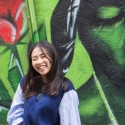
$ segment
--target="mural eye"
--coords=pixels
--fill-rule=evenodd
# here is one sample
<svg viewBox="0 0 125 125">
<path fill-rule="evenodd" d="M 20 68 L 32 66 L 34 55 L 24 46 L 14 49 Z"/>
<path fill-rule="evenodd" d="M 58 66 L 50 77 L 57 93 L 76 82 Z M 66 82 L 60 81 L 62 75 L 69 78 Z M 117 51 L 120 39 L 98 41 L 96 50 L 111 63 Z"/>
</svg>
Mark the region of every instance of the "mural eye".
<svg viewBox="0 0 125 125">
<path fill-rule="evenodd" d="M 125 14 L 122 10 L 121 12 L 121 9 L 117 7 L 113 6 L 103 6 L 99 8 L 96 14 L 97 18 L 97 25 L 100 26 L 111 26 L 122 20 Z"/>
<path fill-rule="evenodd" d="M 119 15 L 120 11 L 120 8 L 114 7 L 100 7 L 98 10 L 98 17 L 102 19 L 110 19 L 115 17 Z"/>
</svg>

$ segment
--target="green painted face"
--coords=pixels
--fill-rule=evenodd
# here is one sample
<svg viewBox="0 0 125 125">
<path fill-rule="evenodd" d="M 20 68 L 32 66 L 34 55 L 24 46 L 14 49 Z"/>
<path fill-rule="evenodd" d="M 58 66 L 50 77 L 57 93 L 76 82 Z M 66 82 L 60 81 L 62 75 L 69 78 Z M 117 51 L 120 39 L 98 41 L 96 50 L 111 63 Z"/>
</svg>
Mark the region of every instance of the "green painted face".
<svg viewBox="0 0 125 125">
<path fill-rule="evenodd" d="M 119 22 L 116 22 L 111 25 L 103 26 L 99 26 L 95 28 L 92 28 L 92 32 L 91 33 L 98 38 L 98 43 L 105 49 L 104 51 L 108 54 L 110 54 L 110 58 L 111 57 L 113 61 L 117 63 L 117 65 L 121 65 L 125 66 L 125 23 L 124 25 L 125 19 L 123 18 L 125 17 L 121 18 L 122 19 L 117 21 Z M 108 7 L 100 7 L 98 10 L 97 16 L 101 19 L 105 21 L 106 19 L 107 23 L 109 20 L 109 22 L 113 21 L 112 19 L 116 17 L 120 14 L 120 8 L 112 6 Z M 100 41 L 104 41 L 102 42 L 100 44 Z M 110 49 L 107 49 L 108 48 Z M 108 51 L 109 50 L 111 51 Z"/>
<path fill-rule="evenodd" d="M 100 1 L 100 4 L 97 0 L 93 1 L 94 2 L 84 4 L 84 2 L 81 6 L 78 17 L 78 30 L 80 38 L 80 39 L 90 55 L 94 68 L 97 72 L 98 69 L 102 71 L 114 84 L 124 85 L 125 83 L 125 33 L 125 13 L 124 8 L 122 4 L 120 5 L 113 2 L 113 3 L 102 1 Z"/>
</svg>

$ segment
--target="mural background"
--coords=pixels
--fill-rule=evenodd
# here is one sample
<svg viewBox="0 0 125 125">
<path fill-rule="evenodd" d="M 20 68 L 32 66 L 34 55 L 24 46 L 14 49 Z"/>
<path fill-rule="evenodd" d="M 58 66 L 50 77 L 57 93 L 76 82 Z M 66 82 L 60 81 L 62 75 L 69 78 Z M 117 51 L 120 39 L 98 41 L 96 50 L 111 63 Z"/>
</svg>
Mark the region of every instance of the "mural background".
<svg viewBox="0 0 125 125">
<path fill-rule="evenodd" d="M 0 0 L 0 70 L 0 125 L 7 125 L 6 118 L 7 113 L 12 101 L 15 92 L 20 80 L 22 76 L 26 74 L 27 68 L 27 52 L 31 45 L 40 40 L 46 40 L 51 42 L 56 48 L 59 54 L 60 58 L 60 64 L 62 72 L 72 81 L 78 93 L 80 102 L 79 108 L 82 124 L 83 125 L 124 125 L 125 121 L 125 91 L 124 93 L 125 85 L 125 77 L 124 79 L 125 71 L 125 45 L 124 38 L 125 34 L 124 29 L 124 15 L 125 17 L 124 7 L 125 3 L 124 0 L 98 0 L 90 1 L 82 0 L 35 0 L 10 0 L 6 1 Z"/>
</svg>

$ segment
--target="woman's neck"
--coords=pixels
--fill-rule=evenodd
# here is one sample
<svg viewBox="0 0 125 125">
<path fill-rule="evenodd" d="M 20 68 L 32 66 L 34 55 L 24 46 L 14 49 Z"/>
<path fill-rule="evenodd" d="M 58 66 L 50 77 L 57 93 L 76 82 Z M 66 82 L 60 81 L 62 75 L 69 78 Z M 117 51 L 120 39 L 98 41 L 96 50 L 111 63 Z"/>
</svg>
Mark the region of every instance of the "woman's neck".
<svg viewBox="0 0 125 125">
<path fill-rule="evenodd" d="M 48 81 L 46 77 L 47 76 L 42 76 L 42 80 L 43 84 L 47 84 L 48 82 Z"/>
</svg>

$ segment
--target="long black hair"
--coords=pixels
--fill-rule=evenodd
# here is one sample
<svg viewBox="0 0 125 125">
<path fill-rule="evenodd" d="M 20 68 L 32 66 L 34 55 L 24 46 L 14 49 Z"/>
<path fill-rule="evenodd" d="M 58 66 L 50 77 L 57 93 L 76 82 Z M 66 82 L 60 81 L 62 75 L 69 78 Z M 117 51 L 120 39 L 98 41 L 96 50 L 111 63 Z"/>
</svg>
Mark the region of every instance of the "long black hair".
<svg viewBox="0 0 125 125">
<path fill-rule="evenodd" d="M 69 85 L 67 81 L 68 81 L 68 79 L 63 77 L 60 72 L 59 67 L 59 62 L 58 55 L 53 45 L 50 43 L 46 41 L 41 41 L 36 43 L 35 43 L 30 50 L 28 55 L 28 59 L 29 63 L 28 70 L 23 86 L 23 90 L 24 96 L 25 99 L 38 93 L 41 92 L 49 94 L 51 96 L 55 96 L 59 94 L 60 88 L 62 86 L 65 90 L 67 89 Z M 42 78 L 40 74 L 34 69 L 32 65 L 32 61 L 31 57 L 32 51 L 37 47 L 39 47 L 42 52 L 44 48 L 46 50 L 48 55 L 46 56 L 45 54 L 46 58 L 50 57 L 52 65 L 51 69 L 47 75 L 46 75 L 48 82 L 45 86 L 42 82 Z M 42 88 L 44 85 L 44 90 L 42 90 Z M 64 84 L 61 85 L 61 82 L 62 83 Z"/>
</svg>

